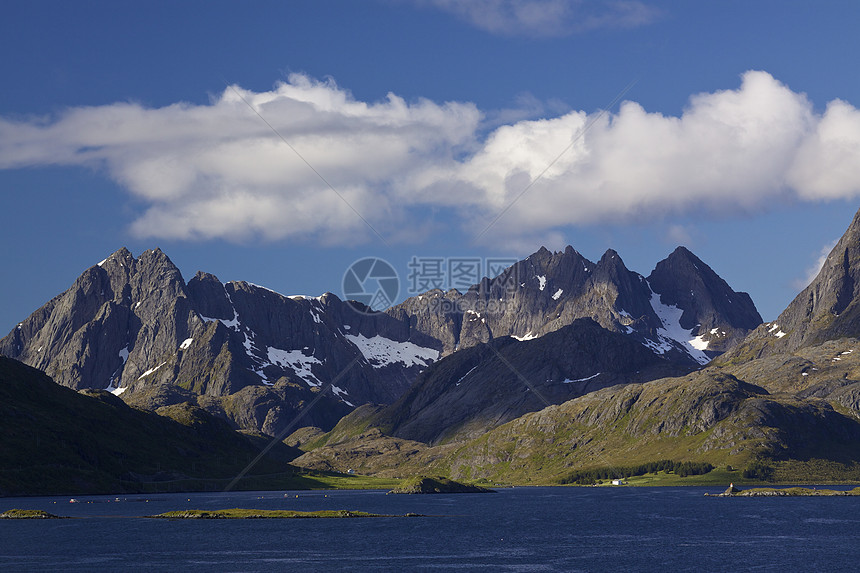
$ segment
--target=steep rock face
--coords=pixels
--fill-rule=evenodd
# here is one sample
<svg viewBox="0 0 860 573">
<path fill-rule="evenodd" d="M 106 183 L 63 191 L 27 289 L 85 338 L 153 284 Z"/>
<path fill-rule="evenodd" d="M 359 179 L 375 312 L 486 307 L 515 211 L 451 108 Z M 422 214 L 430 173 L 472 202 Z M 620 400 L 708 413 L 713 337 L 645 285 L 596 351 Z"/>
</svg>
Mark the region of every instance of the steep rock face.
<svg viewBox="0 0 860 573">
<path fill-rule="evenodd" d="M 130 378 L 145 371 L 144 365 L 152 362 L 169 348 L 175 348 L 193 331 L 202 326 L 202 322 L 194 317 L 180 273 L 161 250 L 147 251 L 136 260 L 127 249 L 121 249 L 100 264 L 85 271 L 68 290 L 36 311 L 0 342 L 0 352 L 44 371 L 60 384 L 74 388 L 94 387 L 90 381 L 106 382 L 102 388 L 119 377 L 131 349 L 125 343 L 131 338 L 142 342 L 134 349 L 135 359 L 125 375 Z"/>
<path fill-rule="evenodd" d="M 606 330 L 590 319 L 577 319 L 572 324 L 534 340 L 520 341 L 507 337 L 463 350 L 436 363 L 421 374 L 415 384 L 400 400 L 377 415 L 374 424 L 388 434 L 401 438 L 434 444 L 446 441 L 472 438 L 528 412 L 538 410 L 550 404 L 558 404 L 601 388 L 618 384 L 642 382 L 669 375 L 684 374 L 688 370 L 655 354 L 629 337 Z"/>
<path fill-rule="evenodd" d="M 393 315 L 407 315 L 416 330 L 429 334 L 442 341 L 444 354 L 486 342 L 495 337 L 510 336 L 533 338 L 547 331 L 545 327 L 549 319 L 556 319 L 557 327 L 566 319 L 559 316 L 559 297 L 565 292 L 574 293 L 581 292 L 595 266 L 571 247 L 567 247 L 564 252 L 552 253 L 544 248 L 510 267 L 497 277 L 484 279 L 463 293 L 453 290 L 446 292 L 436 290 L 410 298 L 386 312 Z"/>
<path fill-rule="evenodd" d="M 658 295 L 662 304 L 684 310 L 679 319 L 679 325 L 697 338 L 700 347 L 711 357 L 724 352 L 738 343 L 751 331 L 763 322 L 748 293 L 736 292 L 706 264 L 684 247 L 678 247 L 669 257 L 657 264 L 647 279 L 650 288 Z"/>
<path fill-rule="evenodd" d="M 860 338 L 860 211 L 858 211 L 849 227 L 829 254 L 816 278 L 794 299 L 775 321 L 761 325 L 740 345 L 727 354 L 723 361 L 740 362 L 770 355 L 792 352 L 800 348 L 846 337 Z"/>
<path fill-rule="evenodd" d="M 360 314 L 332 294 L 317 298 L 286 297 L 268 289 L 243 282 L 222 283 L 212 274 L 199 273 L 186 285 L 178 269 L 161 250 L 145 251 L 137 260 L 124 248 L 85 271 L 67 291 L 40 308 L 0 341 L 0 352 L 43 370 L 62 384 L 73 388 L 106 389 L 135 404 L 152 408 L 192 399 L 229 418 L 239 427 L 276 433 L 287 427 L 297 413 L 331 382 L 331 390 L 305 421 L 329 428 L 355 405 L 367 402 L 391 403 L 406 390 L 416 374 L 438 357 L 439 343 L 410 329 L 409 324 L 385 314 Z"/>
</svg>

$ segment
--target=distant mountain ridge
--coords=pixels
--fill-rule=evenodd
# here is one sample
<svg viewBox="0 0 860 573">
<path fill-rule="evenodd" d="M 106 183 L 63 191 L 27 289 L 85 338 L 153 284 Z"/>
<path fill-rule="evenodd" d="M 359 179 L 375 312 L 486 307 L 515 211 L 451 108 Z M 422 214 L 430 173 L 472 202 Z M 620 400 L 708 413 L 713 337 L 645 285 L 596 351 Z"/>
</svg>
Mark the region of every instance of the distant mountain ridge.
<svg viewBox="0 0 860 573">
<path fill-rule="evenodd" d="M 550 404 L 558 404 L 608 386 L 644 382 L 664 377 L 687 374 L 692 367 L 677 363 L 657 354 L 628 336 L 605 329 L 589 318 L 580 318 L 570 324 L 536 339 L 519 341 L 506 337 L 464 349 L 442 359 L 420 374 L 411 388 L 395 403 L 379 412 L 372 424 L 391 436 L 430 444 L 473 438 L 529 412 L 540 410 Z"/>
<path fill-rule="evenodd" d="M 414 384 L 398 401 L 367 418 L 368 427 L 379 428 L 385 435 L 432 445 L 475 438 L 522 415 L 614 385 L 642 383 L 661 378 L 684 375 L 708 362 L 717 352 L 710 348 L 728 349 L 762 321 L 747 293 L 735 293 L 712 269 L 685 248 L 680 247 L 657 266 L 648 278 L 627 270 L 617 252 L 609 250 L 595 265 L 570 248 L 558 254 L 542 249 L 493 281 L 486 281 L 464 293 L 437 293 L 404 302 L 414 316 L 422 317 L 421 308 L 465 308 L 459 340 L 450 329 L 448 339 L 460 348 L 419 374 Z M 443 327 L 457 324 L 455 320 L 442 321 L 430 314 Z M 447 306 L 435 301 L 434 297 L 446 297 Z M 464 338 L 477 332 L 483 335 L 478 338 Z M 498 334 L 513 331 L 513 337 Z"/>
<path fill-rule="evenodd" d="M 617 252 L 609 250 L 594 264 L 570 247 L 554 254 L 543 248 L 492 279 L 486 278 L 463 293 L 432 291 L 413 297 L 381 313 L 327 293 L 319 297 L 288 296 L 242 281 L 221 282 L 213 275 L 201 271 L 186 283 L 177 268 L 160 249 L 146 251 L 136 258 L 124 247 L 84 272 L 69 289 L 33 313 L 0 341 L 0 352 L 44 371 L 65 387 L 107 389 L 130 404 L 149 409 L 189 401 L 230 420 L 237 427 L 278 435 L 328 383 L 333 386 L 302 423 L 328 429 L 355 407 L 367 403 L 391 404 L 407 393 L 421 372 L 444 355 L 510 336 L 526 341 L 564 328 L 585 317 L 684 370 L 702 365 L 761 320 L 747 294 L 733 291 L 706 265 L 682 247 L 659 265 L 648 279 L 627 269 Z M 634 372 L 615 372 L 615 381 L 643 379 Z M 570 385 L 562 392 L 546 392 L 567 400 Z"/>
<path fill-rule="evenodd" d="M 594 264 L 570 246 L 563 251 L 554 253 L 543 248 L 492 279 L 486 278 L 466 292 L 436 290 L 409 299 L 387 311 L 391 315 L 407 318 L 414 329 L 432 336 L 443 343 L 443 355 L 505 335 L 521 339 L 535 338 L 570 324 L 578 318 L 591 318 L 607 330 L 629 335 L 658 354 L 666 354 L 673 360 L 701 365 L 728 349 L 763 321 L 748 294 L 735 292 L 709 267 L 684 247 L 679 247 L 665 260 L 660 262 L 648 278 L 627 269 L 618 253 L 610 249 Z"/>
</svg>

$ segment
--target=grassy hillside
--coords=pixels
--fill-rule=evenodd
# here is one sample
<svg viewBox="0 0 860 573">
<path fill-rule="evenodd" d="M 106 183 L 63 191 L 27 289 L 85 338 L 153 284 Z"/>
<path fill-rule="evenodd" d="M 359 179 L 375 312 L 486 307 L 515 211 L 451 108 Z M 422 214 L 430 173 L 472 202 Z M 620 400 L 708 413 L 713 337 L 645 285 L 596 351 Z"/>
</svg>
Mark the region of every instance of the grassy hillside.
<svg viewBox="0 0 860 573">
<path fill-rule="evenodd" d="M 340 432 L 339 441 L 330 441 L 295 460 L 299 466 L 331 470 L 346 462 L 362 473 L 400 477 L 429 471 L 455 479 L 522 484 L 570 483 L 572 474 L 594 470 L 605 478 L 630 475 L 629 468 L 662 460 L 714 465 L 713 473 L 682 476 L 676 471 L 649 472 L 631 479 L 631 483 L 662 485 L 721 483 L 725 480 L 746 483 L 770 480 L 784 482 L 815 482 L 860 481 L 860 422 L 854 412 L 814 396 L 801 397 L 787 392 L 771 392 L 714 367 L 682 377 L 608 388 L 521 417 L 470 441 L 433 447 L 417 442 L 408 442 L 369 431 L 361 433 Z"/>
</svg>

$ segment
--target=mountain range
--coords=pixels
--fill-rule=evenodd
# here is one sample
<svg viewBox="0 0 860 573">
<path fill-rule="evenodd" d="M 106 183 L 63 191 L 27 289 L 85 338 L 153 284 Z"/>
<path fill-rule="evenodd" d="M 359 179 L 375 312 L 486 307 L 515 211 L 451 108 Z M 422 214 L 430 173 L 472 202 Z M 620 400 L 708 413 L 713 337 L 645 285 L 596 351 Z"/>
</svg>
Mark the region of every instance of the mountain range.
<svg viewBox="0 0 860 573">
<path fill-rule="evenodd" d="M 860 324 L 856 315 L 860 293 L 860 211 L 830 254 L 818 275 L 774 322 L 762 323 L 705 366 L 680 375 L 586 390 L 583 395 L 517 417 L 506 423 L 485 425 L 480 432 L 456 431 L 457 425 L 442 424 L 443 432 L 415 425 L 427 417 L 409 396 L 423 394 L 422 381 L 432 389 L 445 382 L 444 370 L 455 365 L 458 353 L 429 367 L 403 399 L 385 408 L 360 408 L 340 421 L 331 432 L 297 432 L 289 441 L 308 452 L 294 462 L 307 468 L 336 469 L 346 464 L 364 473 L 391 476 L 406 475 L 421 469 L 459 478 L 483 478 L 524 483 L 566 483 L 584 469 L 605 468 L 610 475 L 627 466 L 665 459 L 705 462 L 726 467 L 746 467 L 745 475 L 773 480 L 818 483 L 860 479 Z M 538 384 L 547 375 L 540 365 L 509 357 L 505 367 L 522 375 L 522 383 Z M 431 404 L 456 391 L 448 382 L 448 389 L 425 401 Z M 660 299 L 684 305 L 685 290 L 675 290 L 677 298 Z M 449 402 L 442 411 L 457 411 Z M 548 334 L 531 342 L 550 340 Z M 657 283 L 653 272 L 647 284 Z M 692 322 L 679 322 L 684 329 Z"/>
<path fill-rule="evenodd" d="M 860 290 L 860 213 L 811 283 L 774 322 L 763 323 L 748 294 L 736 292 L 690 250 L 679 246 L 646 277 L 627 269 L 618 253 L 609 249 L 595 264 L 570 247 L 558 253 L 543 249 L 463 291 L 430 290 L 381 312 L 327 293 L 319 297 L 288 296 L 242 281 L 226 282 L 200 271 L 187 283 L 167 256 L 157 248 L 135 257 L 123 248 L 87 270 L 65 291 L 26 318 L 0 341 L 5 367 L 23 362 L 90 399 L 112 405 L 122 419 L 149 413 L 221 419 L 234 429 L 286 439 L 293 463 L 308 470 L 354 471 L 388 477 L 431 471 L 454 478 L 549 483 L 571 481 L 583 468 L 618 467 L 664 459 L 753 467 L 767 477 L 840 479 L 860 473 L 860 323 L 856 317 Z M 6 393 L 15 416 L 36 406 L 16 403 L 20 386 Z"/>
<path fill-rule="evenodd" d="M 421 410 L 421 419 L 402 427 L 403 434 L 432 441 L 469 427 L 474 434 L 527 413 L 611 384 L 643 381 L 700 367 L 741 340 L 762 321 L 748 295 L 734 292 L 718 275 L 688 250 L 680 246 L 646 278 L 627 269 L 617 252 L 609 250 L 594 264 L 570 247 L 555 254 L 543 248 L 493 278 L 487 278 L 463 292 L 431 290 L 379 313 L 329 293 L 318 297 L 288 296 L 242 281 L 224 282 L 202 271 L 186 282 L 177 268 L 159 248 L 134 257 L 125 247 L 88 269 L 65 291 L 26 318 L 0 341 L 0 353 L 42 370 L 63 386 L 107 390 L 131 405 L 150 410 L 187 401 L 227 420 L 235 427 L 279 436 L 302 411 L 304 424 L 328 430 L 356 407 L 368 403 L 388 405 L 404 400 Z M 532 387 L 533 399 L 523 399 L 524 385 L 506 375 L 508 356 L 546 356 L 540 365 L 546 376 Z M 455 426 L 420 432 L 413 428 L 444 425 L 426 404 L 429 394 L 443 403 L 456 403 Z M 486 387 L 493 387 L 493 404 L 467 395 L 487 395 Z M 447 374 L 461 380 L 448 391 Z M 444 356 L 454 361 L 431 369 Z M 522 364 L 530 372 L 537 364 Z"/>
</svg>

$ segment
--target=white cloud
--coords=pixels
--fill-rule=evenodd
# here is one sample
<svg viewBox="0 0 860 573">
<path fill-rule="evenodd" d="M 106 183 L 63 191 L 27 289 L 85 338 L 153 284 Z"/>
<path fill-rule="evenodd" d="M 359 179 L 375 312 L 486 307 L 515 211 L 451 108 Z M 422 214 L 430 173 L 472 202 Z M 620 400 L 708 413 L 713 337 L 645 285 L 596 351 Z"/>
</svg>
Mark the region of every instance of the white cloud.
<svg viewBox="0 0 860 573">
<path fill-rule="evenodd" d="M 789 182 L 805 199 L 830 199 L 856 195 L 860 190 L 860 111 L 844 101 L 836 100 L 829 104 L 822 118 L 818 121 L 815 129 L 804 141 L 796 156 L 795 161 L 788 175 Z"/>
<path fill-rule="evenodd" d="M 494 34 L 510 36 L 533 36 L 556 37 L 601 28 L 630 28 L 649 24 L 658 17 L 658 10 L 638 0 L 438 0 L 419 0 L 419 4 L 429 4 L 444 11 L 451 13 L 478 28 Z"/>
<path fill-rule="evenodd" d="M 392 94 L 379 103 L 360 102 L 331 82 L 320 82 L 295 74 L 271 91 L 257 93 L 230 86 L 209 105 L 177 104 L 152 110 L 130 103 L 68 110 L 58 117 L 18 121 L 0 119 L 0 168 L 53 165 L 87 165 L 106 168 L 111 176 L 150 206 L 132 225 L 136 235 L 182 239 L 307 237 L 330 242 L 350 242 L 370 232 L 353 208 L 381 232 L 399 223 L 392 190 L 411 173 L 448 160 L 459 146 L 471 146 L 482 115 L 473 104 L 452 103 L 440 105 L 426 100 L 409 103 Z M 300 154 L 301 158 L 267 126 L 262 117 Z M 312 165 L 345 200 L 341 199 L 307 164 Z"/>
<path fill-rule="evenodd" d="M 683 225 L 675 224 L 668 226 L 665 230 L 664 239 L 669 243 L 673 245 L 678 245 L 688 247 L 692 247 L 694 244 L 693 234 L 689 228 Z"/>
<path fill-rule="evenodd" d="M 817 276 L 823 267 L 829 254 L 834 248 L 839 240 L 837 239 L 823 246 L 817 254 L 816 261 L 807 269 L 804 277 L 793 280 L 792 286 L 799 291 L 801 291 L 807 287 Z"/>
<path fill-rule="evenodd" d="M 526 238 L 559 239 L 567 226 L 658 219 L 689 213 L 749 211 L 788 199 L 813 201 L 860 196 L 860 112 L 845 101 L 833 101 L 819 114 L 807 99 L 764 72 L 746 72 L 738 89 L 694 95 L 678 118 L 647 111 L 635 102 L 624 102 L 616 113 L 597 114 L 575 111 L 544 119 L 522 119 L 509 109 L 511 123 L 494 128 L 484 137 L 484 117 L 500 118 L 469 103 L 406 102 L 394 94 L 379 102 L 360 102 L 332 81 L 321 82 L 296 74 L 266 93 L 230 87 L 206 105 L 177 104 L 154 109 L 131 103 L 70 109 L 54 118 L 0 119 L 0 168 L 80 164 L 104 170 L 146 206 L 132 226 L 136 235 L 180 239 L 308 239 L 331 244 L 352 244 L 373 235 L 361 217 L 391 242 L 445 231 L 440 225 L 461 225 L 475 237 L 497 219 L 481 240 L 516 245 Z M 539 104 L 524 98 L 525 113 Z M 271 131 L 266 121 L 288 142 L 289 146 Z M 432 224 L 422 214 L 434 209 Z"/>
<path fill-rule="evenodd" d="M 806 96 L 793 92 L 765 72 L 747 72 L 739 89 L 695 95 L 680 118 L 646 112 L 637 102 L 623 102 L 618 113 L 591 118 L 592 126 L 585 132 L 590 120 L 584 112 L 574 112 L 549 120 L 522 122 L 496 130 L 481 151 L 460 167 L 460 179 L 474 187 L 491 210 L 510 204 L 528 184 L 527 200 L 519 200 L 505 217 L 507 233 L 513 225 L 523 228 L 548 227 L 651 218 L 705 209 L 720 210 L 755 209 L 789 195 L 787 175 L 799 150 L 819 123 Z M 569 145 L 569 150 L 541 177 L 548 164 Z M 805 197 L 806 187 L 796 191 Z"/>
</svg>

